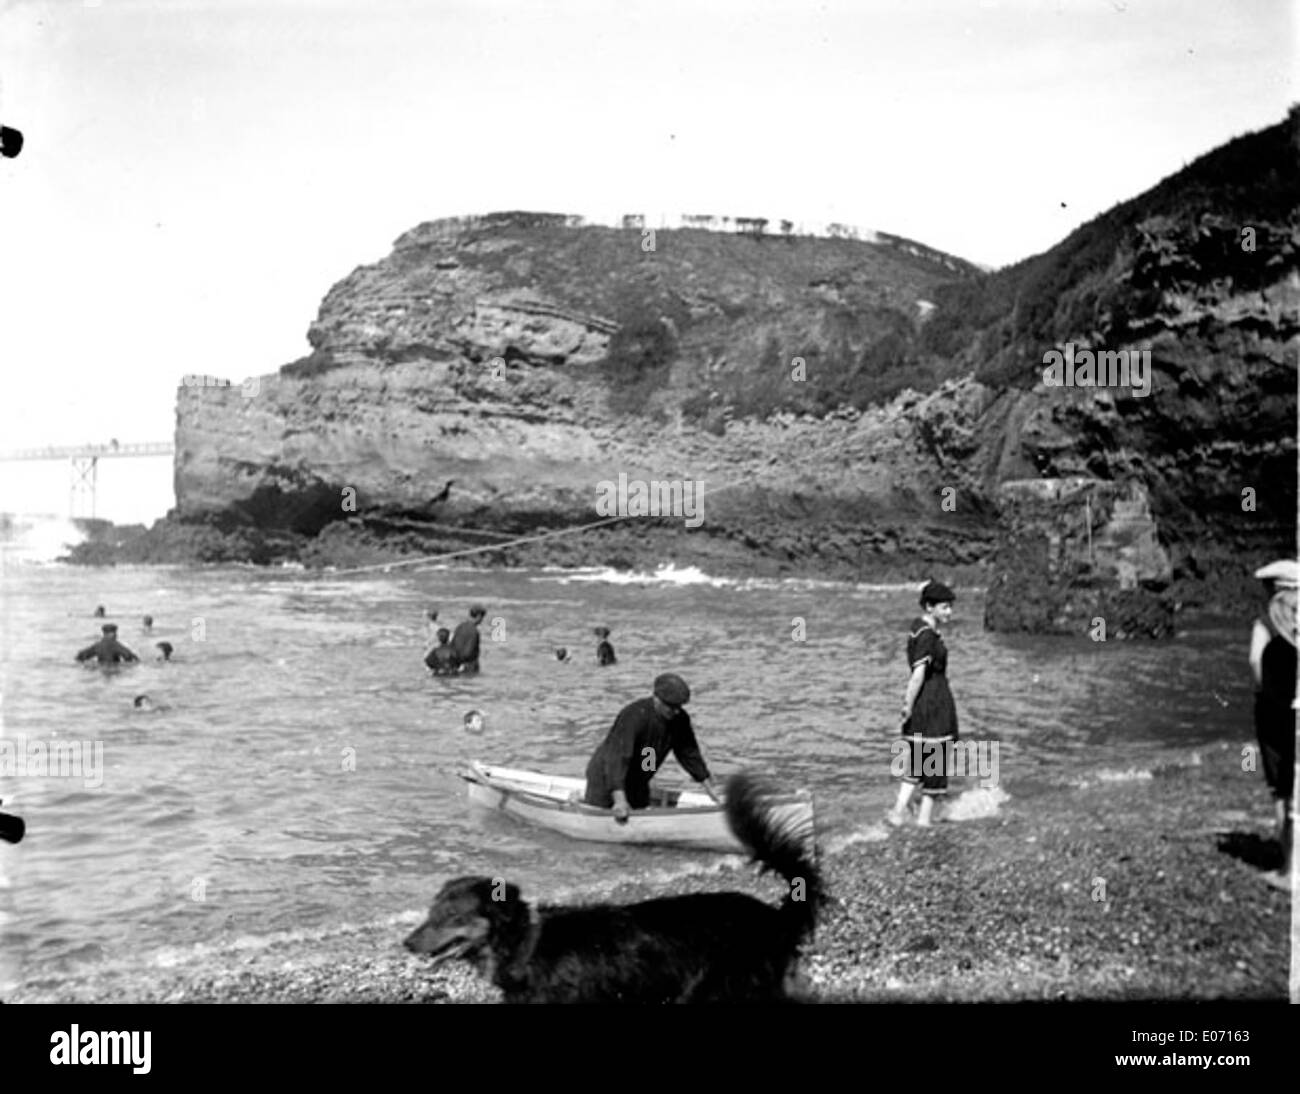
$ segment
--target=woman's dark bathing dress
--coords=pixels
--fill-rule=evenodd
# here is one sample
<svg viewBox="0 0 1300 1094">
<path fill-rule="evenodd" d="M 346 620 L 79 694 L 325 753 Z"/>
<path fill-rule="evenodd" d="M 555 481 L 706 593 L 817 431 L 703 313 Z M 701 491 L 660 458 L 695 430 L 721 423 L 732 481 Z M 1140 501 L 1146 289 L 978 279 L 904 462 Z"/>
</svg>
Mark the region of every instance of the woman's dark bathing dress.
<svg viewBox="0 0 1300 1094">
<path fill-rule="evenodd" d="M 949 744 L 958 740 L 958 720 L 954 701 L 946 677 L 948 653 L 939 633 L 918 616 L 913 622 L 907 645 L 907 658 L 910 672 L 924 662 L 926 669 L 923 684 L 913 704 L 912 715 L 902 726 L 902 735 L 907 739 L 919 734 L 923 741 L 912 741 L 911 760 L 905 782 L 920 783 L 923 794 L 935 796 L 947 794 Z"/>
<path fill-rule="evenodd" d="M 1261 619 L 1269 631 L 1270 640 L 1263 651 L 1261 669 L 1261 684 L 1255 695 L 1254 716 L 1256 734 L 1261 750 L 1266 781 L 1276 799 L 1286 801 L 1292 797 L 1294 790 L 1295 740 L 1296 713 L 1292 705 L 1296 697 L 1297 651 L 1278 631 L 1266 613 Z"/>
</svg>

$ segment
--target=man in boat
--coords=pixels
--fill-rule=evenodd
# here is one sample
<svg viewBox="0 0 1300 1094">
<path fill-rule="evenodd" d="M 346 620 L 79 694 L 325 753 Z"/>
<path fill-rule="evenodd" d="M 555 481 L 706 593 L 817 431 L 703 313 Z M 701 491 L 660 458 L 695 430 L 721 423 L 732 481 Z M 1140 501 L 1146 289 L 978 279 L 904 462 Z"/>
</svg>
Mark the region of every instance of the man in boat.
<svg viewBox="0 0 1300 1094">
<path fill-rule="evenodd" d="M 689 687 L 679 675 L 668 673 L 655 679 L 652 696 L 635 701 L 621 710 L 608 734 L 587 766 L 585 800 L 588 804 L 613 810 L 616 821 L 626 822 L 630 809 L 645 809 L 650 802 L 649 783 L 670 752 L 715 802 L 721 802 L 696 741 L 689 716 L 683 709 L 690 697 Z"/>
<path fill-rule="evenodd" d="M 135 662 L 139 660 L 136 654 L 120 643 L 117 638 L 117 624 L 107 623 L 102 626 L 102 636 L 100 640 L 77 653 L 76 660 L 82 662 L 93 659 L 101 663 Z"/>
<path fill-rule="evenodd" d="M 478 628 L 487 611 L 482 606 L 475 604 L 470 611 L 470 618 L 458 624 L 451 639 L 451 649 L 458 671 L 462 674 L 475 674 L 479 673 L 480 639 Z"/>
</svg>

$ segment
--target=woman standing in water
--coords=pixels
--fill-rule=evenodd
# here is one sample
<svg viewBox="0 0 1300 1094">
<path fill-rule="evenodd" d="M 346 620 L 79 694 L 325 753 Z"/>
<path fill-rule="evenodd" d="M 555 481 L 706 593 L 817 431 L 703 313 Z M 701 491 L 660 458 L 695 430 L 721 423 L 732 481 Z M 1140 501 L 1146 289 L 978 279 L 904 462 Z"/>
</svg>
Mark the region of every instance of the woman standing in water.
<svg viewBox="0 0 1300 1094">
<path fill-rule="evenodd" d="M 1265 881 L 1282 888 L 1289 888 L 1293 848 L 1293 833 L 1290 807 L 1294 792 L 1295 744 L 1295 709 L 1297 670 L 1297 590 L 1300 585 L 1300 562 L 1282 559 L 1256 571 L 1255 576 L 1263 581 L 1268 602 L 1266 611 L 1254 621 L 1249 656 L 1255 690 L 1254 720 L 1266 781 L 1275 798 L 1277 838 L 1283 851 L 1283 870 L 1265 875 Z"/>
<path fill-rule="evenodd" d="M 938 627 L 951 618 L 954 593 L 947 586 L 931 580 L 922 590 L 920 598 L 921 615 L 912 622 L 907 645 L 907 657 L 910 673 L 901 712 L 903 738 L 910 738 L 910 761 L 894 808 L 886 818 L 893 826 L 901 825 L 916 787 L 921 786 L 922 795 L 917 824 L 921 826 L 930 826 L 935 798 L 947 793 L 948 757 L 958 736 L 958 724 L 955 705 L 946 677 L 948 655 Z"/>
</svg>

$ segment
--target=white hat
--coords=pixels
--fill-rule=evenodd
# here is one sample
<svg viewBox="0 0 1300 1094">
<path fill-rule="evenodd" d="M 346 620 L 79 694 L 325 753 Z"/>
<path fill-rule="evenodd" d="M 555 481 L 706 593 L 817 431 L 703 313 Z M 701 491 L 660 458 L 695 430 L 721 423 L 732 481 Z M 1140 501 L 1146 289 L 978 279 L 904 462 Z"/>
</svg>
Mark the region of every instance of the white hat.
<svg viewBox="0 0 1300 1094">
<path fill-rule="evenodd" d="M 1300 562 L 1290 559 L 1285 559 L 1273 562 L 1255 571 L 1254 576 L 1262 580 L 1274 580 L 1280 588 L 1300 588 Z"/>
</svg>

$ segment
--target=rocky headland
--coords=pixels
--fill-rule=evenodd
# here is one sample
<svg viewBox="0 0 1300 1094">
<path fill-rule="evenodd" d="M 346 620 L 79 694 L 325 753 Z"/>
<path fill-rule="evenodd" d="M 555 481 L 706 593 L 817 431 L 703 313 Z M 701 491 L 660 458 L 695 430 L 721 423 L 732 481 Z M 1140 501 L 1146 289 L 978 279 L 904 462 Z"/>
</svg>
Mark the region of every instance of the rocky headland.
<svg viewBox="0 0 1300 1094">
<path fill-rule="evenodd" d="M 861 239 L 588 225 L 558 214 L 508 213 L 427 222 L 402 235 L 384 260 L 355 270 L 330 290 L 308 332 L 310 355 L 245 383 L 185 385 L 178 389 L 174 512 L 145 533 L 98 537 L 73 553 L 76 561 L 290 561 L 346 567 L 460 550 L 471 565 L 593 564 L 645 568 L 670 560 L 718 572 L 920 580 L 931 572 L 990 583 L 990 627 L 1084 630 L 1102 613 L 1124 634 L 1166 634 L 1175 605 L 1235 601 L 1256 561 L 1295 552 L 1297 344 L 1300 340 L 1300 174 L 1295 111 L 1283 124 L 1230 141 L 1147 192 L 1084 225 L 1050 251 L 994 273 L 895 236 Z M 621 477 L 647 483 L 703 483 L 702 520 L 689 528 L 681 515 L 638 518 L 502 549 L 497 543 L 597 522 L 600 491 Z M 1047 353 L 1133 359 L 1127 382 L 1101 386 L 1081 369 L 1056 386 L 1043 381 Z"/>
</svg>

